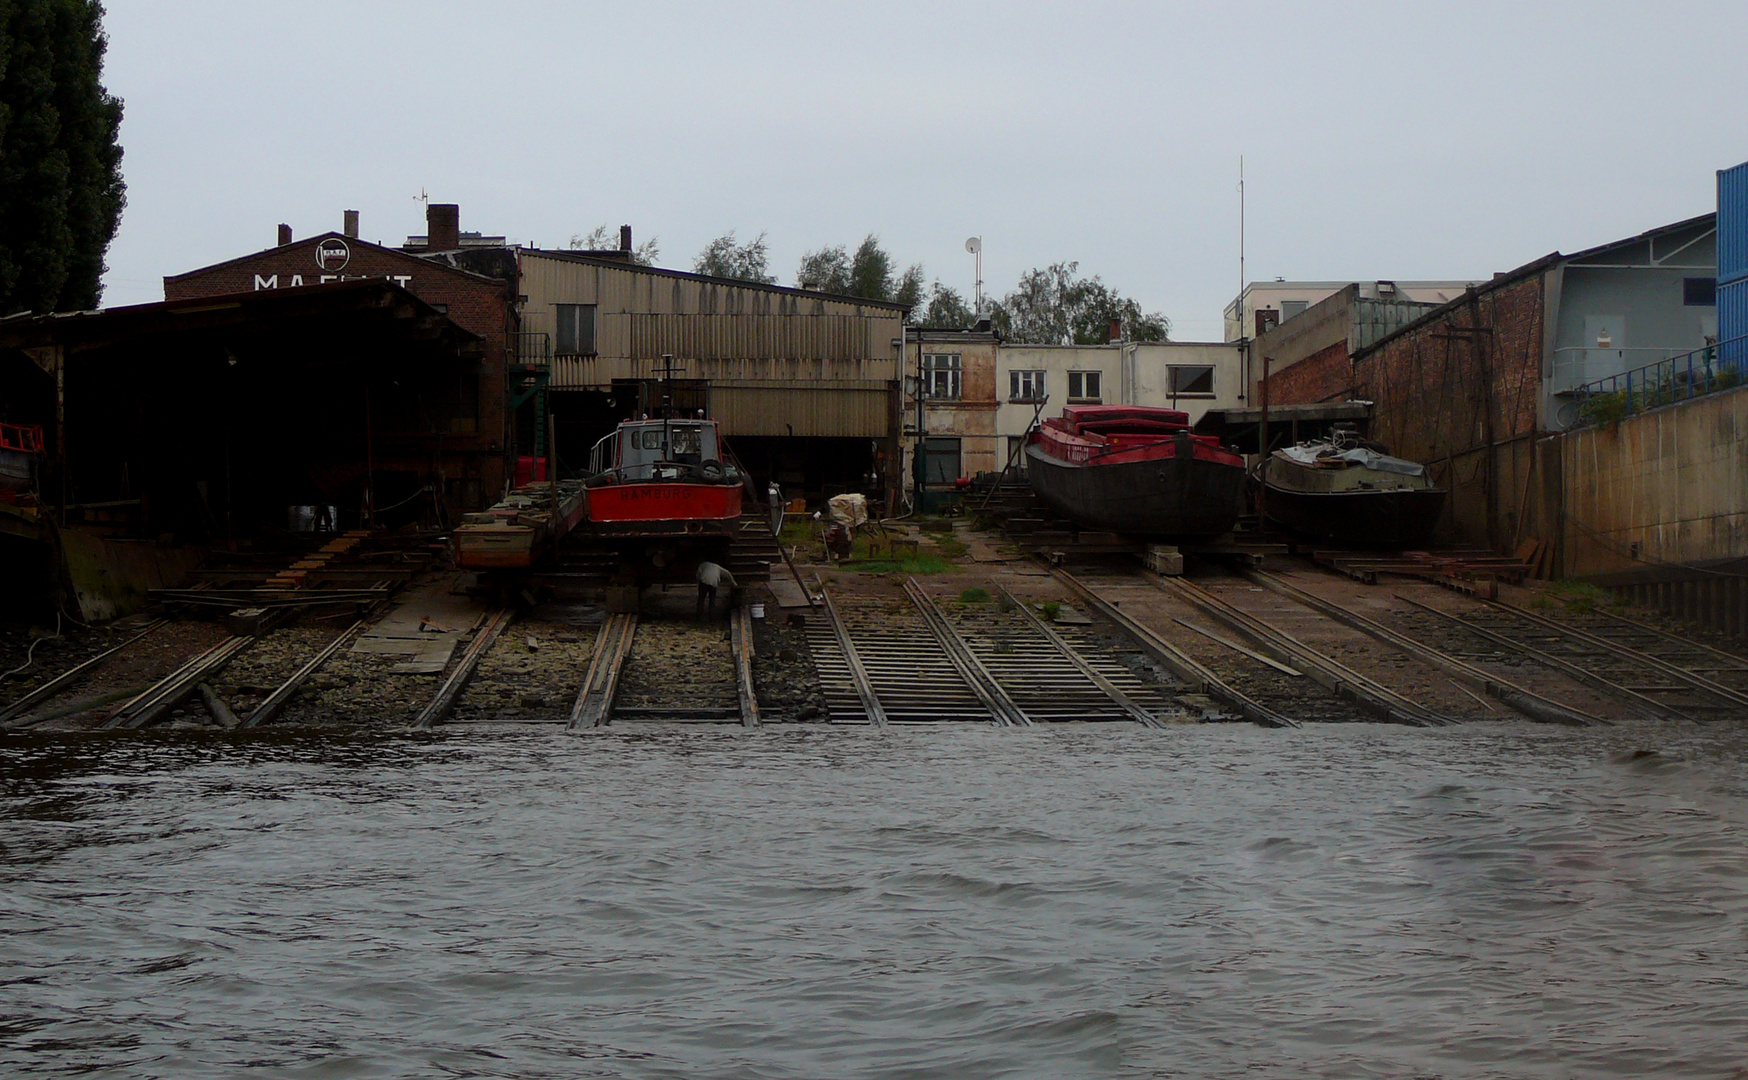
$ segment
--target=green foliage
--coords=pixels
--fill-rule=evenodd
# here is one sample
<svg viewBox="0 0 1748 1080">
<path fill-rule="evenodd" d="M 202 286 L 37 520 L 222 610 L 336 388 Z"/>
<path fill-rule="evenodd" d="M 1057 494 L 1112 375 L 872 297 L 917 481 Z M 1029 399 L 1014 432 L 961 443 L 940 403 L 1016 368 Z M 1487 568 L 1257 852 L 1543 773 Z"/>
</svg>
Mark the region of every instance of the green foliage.
<svg viewBox="0 0 1748 1080">
<path fill-rule="evenodd" d="M 976 324 L 976 314 L 964 298 L 954 289 L 936 280 L 932 285 L 927 303 L 920 316 L 913 319 L 914 324 L 924 327 L 942 329 L 967 329 Z"/>
<path fill-rule="evenodd" d="M 980 587 L 973 587 L 963 590 L 958 599 L 962 603 L 968 604 L 975 603 L 987 603 L 991 598 L 991 594 L 986 590 Z"/>
<path fill-rule="evenodd" d="M 1170 331 L 1170 320 L 1161 313 L 1144 313 L 1136 301 L 1123 297 L 1096 277 L 1079 278 L 1077 261 L 1058 262 L 1045 269 L 1033 269 L 1022 276 L 1016 288 L 992 306 L 991 317 L 994 329 L 1007 341 L 1028 344 L 1100 344 L 1109 341 L 1109 320 L 1119 319 L 1125 341 L 1166 341 Z"/>
<path fill-rule="evenodd" d="M 868 234 L 852 255 L 844 244 L 826 247 L 804 254 L 797 270 L 796 287 L 841 295 L 916 305 L 920 302 L 923 288 L 923 271 L 920 263 L 895 273 L 896 262 L 880 245 L 877 235 Z"/>
<path fill-rule="evenodd" d="M 586 234 L 576 234 L 571 237 L 569 244 L 571 250 L 598 252 L 615 251 L 619 249 L 619 232 L 604 223 L 597 226 Z M 653 237 L 632 249 L 632 261 L 640 265 L 653 266 L 660 255 L 659 237 Z"/>
<path fill-rule="evenodd" d="M 769 272 L 766 235 L 763 231 L 753 240 L 737 245 L 734 229 L 709 243 L 694 261 L 693 268 L 696 273 L 766 284 L 774 284 L 777 278 Z"/>
<path fill-rule="evenodd" d="M 1565 579 L 1551 583 L 1549 591 L 1569 612 L 1588 613 L 1598 608 L 1615 606 L 1616 601 L 1612 592 L 1583 581 Z"/>
<path fill-rule="evenodd" d="M 1056 621 L 1060 613 L 1061 604 L 1054 601 L 1048 601 L 1040 604 L 1040 612 L 1043 619 L 1048 622 L 1052 622 Z"/>
<path fill-rule="evenodd" d="M 105 253 L 117 230 L 125 198 L 118 134 L 123 103 L 104 89 L 101 78 L 107 39 L 102 29 L 103 7 L 95 0 L 0 0 L 0 316 L 22 310 L 45 312 L 95 308 L 100 300 Z"/>
<path fill-rule="evenodd" d="M 1625 392 L 1591 394 L 1585 397 L 1579 405 L 1579 416 L 1585 423 L 1595 426 L 1608 426 L 1617 424 L 1629 414 L 1628 401 Z"/>
<path fill-rule="evenodd" d="M 936 549 L 946 558 L 955 559 L 965 556 L 970 549 L 967 544 L 953 536 L 935 534 L 932 541 Z"/>
</svg>

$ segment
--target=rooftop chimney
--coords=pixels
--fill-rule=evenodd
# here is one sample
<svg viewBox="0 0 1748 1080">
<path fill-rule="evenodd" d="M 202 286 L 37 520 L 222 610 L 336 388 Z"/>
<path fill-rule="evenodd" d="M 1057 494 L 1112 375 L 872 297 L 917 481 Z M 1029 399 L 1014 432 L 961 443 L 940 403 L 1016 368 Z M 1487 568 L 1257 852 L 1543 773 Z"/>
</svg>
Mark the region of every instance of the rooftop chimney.
<svg viewBox="0 0 1748 1080">
<path fill-rule="evenodd" d="M 1111 343 L 1119 343 L 1123 340 L 1121 318 L 1111 317 L 1108 323 L 1108 341 Z"/>
<path fill-rule="evenodd" d="M 633 250 L 632 239 L 632 232 L 630 224 L 623 224 L 620 229 L 620 251 L 629 253 Z"/>
<path fill-rule="evenodd" d="M 427 208 L 427 251 L 433 252 L 454 250 L 460 248 L 459 217 L 459 204 L 444 204 L 430 203 Z"/>
<path fill-rule="evenodd" d="M 282 223 L 277 226 L 277 240 L 278 246 L 284 246 L 292 243 L 293 237 L 291 226 L 288 224 Z"/>
<path fill-rule="evenodd" d="M 352 209 L 343 211 L 343 233 L 345 237 L 356 239 L 359 234 L 359 211 Z"/>
</svg>

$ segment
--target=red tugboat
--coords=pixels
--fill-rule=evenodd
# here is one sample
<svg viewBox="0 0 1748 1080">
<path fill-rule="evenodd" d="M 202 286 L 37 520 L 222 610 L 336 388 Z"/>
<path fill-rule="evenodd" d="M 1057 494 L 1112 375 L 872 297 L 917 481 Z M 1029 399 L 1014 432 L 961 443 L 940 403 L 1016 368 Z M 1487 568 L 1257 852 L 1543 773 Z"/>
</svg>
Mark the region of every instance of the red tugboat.
<svg viewBox="0 0 1748 1080">
<path fill-rule="evenodd" d="M 1246 479 L 1244 459 L 1221 446 L 1217 437 L 1192 435 L 1187 412 L 1147 406 L 1098 405 L 1065 407 L 1061 418 L 1047 419 L 1032 435 L 1026 450 L 1030 483 L 1043 502 L 1087 527 L 1143 537 L 1192 539 L 1216 536 L 1231 531 L 1242 511 Z"/>
<path fill-rule="evenodd" d="M 735 534 L 741 513 L 743 482 L 738 470 L 722 460 L 717 422 L 705 419 L 627 420 L 594 446 L 586 489 L 586 519 L 580 531 L 598 538 L 718 537 L 726 541 Z"/>
</svg>

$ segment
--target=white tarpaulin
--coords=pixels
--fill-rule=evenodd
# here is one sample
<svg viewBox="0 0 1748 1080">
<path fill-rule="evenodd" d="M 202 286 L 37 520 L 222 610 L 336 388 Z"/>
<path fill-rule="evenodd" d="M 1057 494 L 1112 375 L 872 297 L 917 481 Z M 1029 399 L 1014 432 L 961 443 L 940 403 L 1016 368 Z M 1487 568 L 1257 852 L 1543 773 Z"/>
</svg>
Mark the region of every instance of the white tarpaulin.
<svg viewBox="0 0 1748 1080">
<path fill-rule="evenodd" d="M 831 497 L 828 503 L 829 515 L 833 521 L 851 528 L 858 527 L 869 520 L 866 497 L 859 493 L 850 493 Z"/>
</svg>

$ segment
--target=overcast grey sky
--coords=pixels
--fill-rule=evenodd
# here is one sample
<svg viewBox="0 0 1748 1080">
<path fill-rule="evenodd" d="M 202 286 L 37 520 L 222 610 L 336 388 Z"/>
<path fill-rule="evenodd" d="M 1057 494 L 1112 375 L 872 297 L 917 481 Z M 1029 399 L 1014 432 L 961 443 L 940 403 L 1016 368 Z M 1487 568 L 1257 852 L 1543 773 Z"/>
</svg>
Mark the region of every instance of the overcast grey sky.
<svg viewBox="0 0 1748 1080">
<path fill-rule="evenodd" d="M 462 227 L 554 247 L 599 224 L 631 223 L 639 240 L 659 236 L 663 265 L 686 269 L 705 242 L 727 230 L 768 234 L 776 272 L 789 284 L 802 251 L 877 233 L 894 256 L 969 294 L 973 273 L 964 238 L 984 236 L 986 289 L 1004 293 L 1025 269 L 1068 258 L 1172 320 L 1178 340 L 1219 339 L 1221 309 L 1239 288 L 1238 156 L 1246 158 L 1248 278 L 1480 278 L 1555 250 L 1575 250 L 1713 209 L 1715 170 L 1748 159 L 1742 54 L 1748 3 L 1345 4 L 569 3 L 109 0 L 107 85 L 127 102 L 122 134 L 129 204 L 109 259 L 106 304 L 161 300 L 161 277 L 270 246 L 281 220 L 302 236 L 339 227 L 343 208 L 361 210 L 364 238 L 394 243 L 425 230 L 418 194 L 461 205 Z"/>
</svg>

